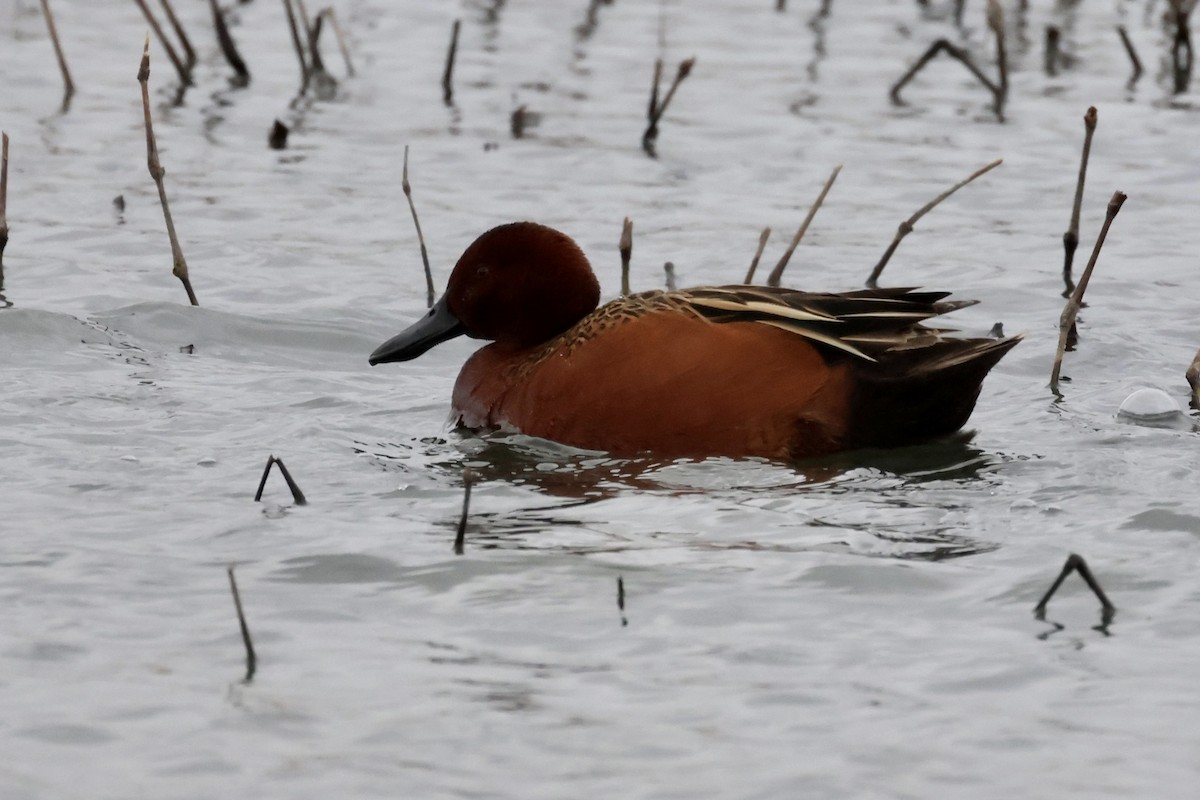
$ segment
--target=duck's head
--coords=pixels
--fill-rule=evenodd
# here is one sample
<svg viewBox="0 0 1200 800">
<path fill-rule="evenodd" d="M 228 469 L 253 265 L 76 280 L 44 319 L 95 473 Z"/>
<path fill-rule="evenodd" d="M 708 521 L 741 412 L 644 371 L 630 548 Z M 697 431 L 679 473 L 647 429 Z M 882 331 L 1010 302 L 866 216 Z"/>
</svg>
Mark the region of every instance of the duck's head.
<svg viewBox="0 0 1200 800">
<path fill-rule="evenodd" d="M 552 228 L 530 222 L 516 222 L 496 227 L 479 236 L 466 250 L 453 268 L 445 294 L 422 319 L 378 347 L 369 358 L 370 364 L 412 360 L 439 343 L 463 334 L 474 338 L 492 340 L 505 347 L 523 349 L 542 343 L 565 331 L 594 310 L 599 301 L 599 284 L 584 254 L 570 237 Z"/>
</svg>

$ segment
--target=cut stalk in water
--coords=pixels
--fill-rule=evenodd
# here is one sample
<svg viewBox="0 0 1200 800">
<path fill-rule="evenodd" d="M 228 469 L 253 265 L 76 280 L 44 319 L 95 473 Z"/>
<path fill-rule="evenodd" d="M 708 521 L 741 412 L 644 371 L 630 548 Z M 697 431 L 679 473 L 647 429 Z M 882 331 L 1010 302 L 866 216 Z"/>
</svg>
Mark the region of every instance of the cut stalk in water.
<svg viewBox="0 0 1200 800">
<path fill-rule="evenodd" d="M 1058 64 L 1060 60 L 1060 45 L 1061 31 L 1055 26 L 1047 26 L 1045 32 L 1045 38 L 1043 62 L 1044 70 L 1048 76 L 1055 77 L 1058 73 Z"/>
<path fill-rule="evenodd" d="M 630 265 L 632 246 L 633 223 L 630 218 L 626 217 L 623 222 L 622 231 L 619 242 L 619 249 L 621 261 L 621 293 L 624 297 L 630 294 Z"/>
<path fill-rule="evenodd" d="M 988 26 L 993 32 L 996 38 L 997 56 L 996 54 L 999 76 L 999 82 L 994 97 L 994 110 L 998 118 L 1003 119 L 1003 109 L 1007 98 L 1008 88 L 1008 72 L 1005 29 L 1002 9 L 998 0 L 988 0 L 986 14 Z"/>
<path fill-rule="evenodd" d="M 650 103 L 654 106 L 651 112 L 648 126 L 643 135 L 642 144 L 644 151 L 652 157 L 656 157 L 656 151 L 655 147 L 658 134 L 658 125 L 681 83 L 690 73 L 696 59 L 692 57 L 684 60 L 679 65 L 673 81 L 661 103 L 657 103 L 657 92 L 662 68 L 661 61 L 656 61 L 655 80 Z"/>
<path fill-rule="evenodd" d="M 1051 375 L 1050 384 L 1053 393 L 1060 397 L 1059 384 L 1062 362 L 1070 332 L 1074 327 L 1077 315 L 1082 304 L 1082 300 L 1102 247 L 1112 223 L 1126 198 L 1125 194 L 1119 191 L 1114 193 L 1108 205 L 1106 218 L 1097 239 L 1090 259 L 1079 282 L 1063 310 L 1059 321 L 1060 336 L 1056 356 Z"/>
<path fill-rule="evenodd" d="M 1194 55 L 1190 33 L 1189 16 L 1195 5 L 1195 0 L 1170 0 L 1171 7 L 1176 27 L 1172 50 L 1174 82 L 1174 91 L 1178 94 L 1185 93 L 1188 89 L 1193 68 Z"/>
<path fill-rule="evenodd" d="M 143 101 L 149 172 L 157 187 L 172 251 L 173 267 L 172 272 L 183 284 L 191 305 L 198 306 L 199 304 L 190 282 L 187 264 L 178 240 L 169 206 L 163 178 L 166 173 L 160 162 L 153 130 L 148 85 L 150 71 L 149 36 L 147 35 L 138 75 Z"/>
<path fill-rule="evenodd" d="M 292 495 L 296 505 L 306 505 L 307 501 L 305 496 L 282 461 L 282 460 L 270 454 L 254 499 L 255 503 L 260 501 L 269 475 L 272 467 L 277 464 Z"/>
<path fill-rule="evenodd" d="M 6 215 L 9 151 L 9 135 L 3 131 L 0 135 L 0 291 L 4 288 L 4 277 L 3 255 L 9 239 L 9 228 Z"/>
<path fill-rule="evenodd" d="M 625 614 L 625 589 L 622 576 L 618 576 L 617 581 L 617 601 L 622 627 L 628 626 L 628 621 Z"/>
<path fill-rule="evenodd" d="M 246 655 L 246 672 L 244 683 L 250 683 L 256 671 L 257 659 L 240 596 L 234 572 L 234 567 L 231 565 L 226 568 Z"/>
<path fill-rule="evenodd" d="M 960 62 L 978 80 L 983 84 L 993 96 L 994 107 L 1001 110 L 1003 104 L 1001 88 L 991 81 L 974 63 L 967 52 L 945 39 L 940 39 L 935 42 L 890 90 L 891 101 L 897 105 L 904 105 L 900 95 L 901 90 L 935 57 L 943 52 Z"/>
<path fill-rule="evenodd" d="M 328 18 L 333 29 L 338 46 L 344 61 L 347 72 L 347 76 L 353 76 L 356 74 L 347 44 L 335 10 L 331 7 L 327 7 L 321 11 L 319 16 Z"/>
<path fill-rule="evenodd" d="M 461 24 L 460 20 L 456 19 L 453 24 L 451 40 L 449 46 L 442 81 L 444 105 L 449 106 L 453 105 L 453 73 Z"/>
<path fill-rule="evenodd" d="M 1124 26 L 1118 26 L 1117 31 L 1127 54 L 1131 62 L 1132 68 L 1131 76 L 1128 82 L 1128 86 L 1131 87 L 1139 80 L 1143 72 L 1143 66 L 1136 50 Z"/>
<path fill-rule="evenodd" d="M 463 474 L 464 488 L 463 505 L 454 543 L 454 554 L 462 556 L 465 551 L 465 535 L 469 511 L 469 506 L 471 490 L 475 477 L 475 473 L 468 469 L 464 469 Z"/>
<path fill-rule="evenodd" d="M 1064 255 L 1063 277 L 1064 285 L 1063 298 L 1070 297 L 1075 288 L 1072 276 L 1073 258 L 1079 242 L 1079 226 L 1086 174 L 1091 145 L 1097 122 L 1097 109 L 1092 105 L 1084 115 L 1085 135 L 1075 195 L 1069 227 L 1063 235 Z"/>
<path fill-rule="evenodd" d="M 235 83 L 240 86 L 244 86 L 249 83 L 250 75 L 247 67 L 238 50 L 225 21 L 224 14 L 219 7 L 217 0 L 209 0 L 209 2 L 219 46 L 224 56 L 236 75 Z"/>
<path fill-rule="evenodd" d="M 796 233 L 791 243 L 769 276 L 767 282 L 769 286 L 776 287 L 780 285 L 782 275 L 793 254 L 840 172 L 843 166 L 839 164 L 833 170 Z"/>
<path fill-rule="evenodd" d="M 670 261 L 666 261 L 664 265 L 665 283 L 667 291 L 676 291 L 677 285 L 675 270 L 675 265 Z"/>
<path fill-rule="evenodd" d="M 304 43 L 307 39 L 307 33 L 302 40 L 300 33 L 295 10 L 290 0 L 282 0 L 287 18 L 291 35 L 301 72 L 301 83 L 300 94 L 303 95 L 307 90 L 310 80 L 310 67 L 306 55 Z"/>
<path fill-rule="evenodd" d="M 62 108 L 64 112 L 68 109 L 70 102 L 75 90 L 73 82 L 57 32 L 54 17 L 49 5 L 49 0 L 41 0 L 41 5 L 63 80 L 64 86 L 64 94 Z"/>
<path fill-rule="evenodd" d="M 408 178 L 408 145 L 405 146 L 402 179 L 402 189 L 407 199 L 418 237 L 421 255 L 423 263 L 427 285 L 427 307 L 433 307 L 435 299 L 435 288 L 425 242 L 413 199 L 411 187 Z"/>
<path fill-rule="evenodd" d="M 965 179 L 939 195 L 900 224 L 896 235 L 867 280 L 866 285 L 870 288 L 876 288 L 879 277 L 903 238 L 913 231 L 915 224 L 927 213 L 958 190 L 979 177 L 1003 163 L 1003 159 L 997 159 L 976 171 Z"/>
<path fill-rule="evenodd" d="M 1117 609 L 1109 600 L 1083 558 L 1077 554 L 1070 554 L 1067 559 L 1058 577 L 1033 610 L 1037 619 L 1044 620 L 1048 603 L 1063 582 L 1073 571 L 1077 571 L 1102 604 L 1102 619 L 1105 626 L 1112 621 Z"/>
<path fill-rule="evenodd" d="M 185 54 L 185 61 L 189 74 L 194 67 L 197 59 L 196 53 L 191 44 L 185 30 L 175 14 L 169 0 L 160 0 L 160 1 L 168 20 L 180 41 Z"/>
<path fill-rule="evenodd" d="M 166 36 L 164 31 L 144 0 L 135 0 L 147 21 L 166 53 L 175 68 L 183 86 L 190 86 L 192 82 L 189 67 L 184 64 L 174 47 Z"/>
<path fill-rule="evenodd" d="M 771 227 L 764 227 L 759 237 L 758 245 L 743 282 L 748 285 L 752 283 L 756 271 L 763 252 L 771 233 Z"/>
</svg>

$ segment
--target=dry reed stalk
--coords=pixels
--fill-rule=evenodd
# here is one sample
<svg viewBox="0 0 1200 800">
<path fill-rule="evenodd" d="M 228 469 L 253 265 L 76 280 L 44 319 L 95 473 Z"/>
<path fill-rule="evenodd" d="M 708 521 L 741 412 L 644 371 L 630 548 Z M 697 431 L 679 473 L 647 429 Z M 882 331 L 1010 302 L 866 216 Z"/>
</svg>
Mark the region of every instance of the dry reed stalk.
<svg viewBox="0 0 1200 800">
<path fill-rule="evenodd" d="M 327 17 L 333 29 L 338 46 L 344 61 L 348 76 L 354 76 L 356 73 L 351 58 L 350 52 L 347 44 L 335 10 L 331 7 L 327 7 L 320 12 L 319 17 Z"/>
<path fill-rule="evenodd" d="M 75 90 L 73 82 L 57 32 L 54 17 L 49 5 L 49 0 L 41 0 L 42 8 L 64 83 L 64 95 L 62 107 L 65 112 L 68 108 Z"/>
<path fill-rule="evenodd" d="M 144 0 L 135 0 L 176 70 L 184 87 L 192 85 L 190 70 L 181 60 L 177 52 Z"/>
<path fill-rule="evenodd" d="M 191 305 L 198 306 L 198 301 L 191 285 L 187 265 L 178 240 L 170 211 L 163 178 L 165 171 L 160 162 L 153 130 L 148 85 L 150 71 L 149 36 L 147 34 L 138 75 L 143 101 L 149 172 L 157 187 L 172 250 L 173 268 L 172 272 L 183 284 Z"/>
<path fill-rule="evenodd" d="M 256 671 L 257 659 L 237 585 L 233 565 L 228 565 L 227 572 L 243 642 L 246 653 L 246 675 L 243 683 L 250 683 Z"/>
<path fill-rule="evenodd" d="M 7 132 L 0 132 L 0 290 L 3 290 L 4 278 L 3 255 L 9 239 L 9 228 L 6 215 L 9 151 L 9 137 Z"/>
<path fill-rule="evenodd" d="M 833 170 L 796 233 L 792 241 L 770 274 L 767 281 L 768 286 L 776 287 L 780 285 L 782 275 L 789 261 L 815 215 L 819 209 L 841 170 L 843 166 L 839 164 Z"/>
<path fill-rule="evenodd" d="M 1189 20 L 1190 14 L 1195 6 L 1195 2 L 1186 0 L 1170 0 L 1170 4 L 1176 26 L 1176 30 L 1172 47 L 1172 56 L 1174 68 L 1174 90 L 1177 94 L 1187 92 L 1192 72 L 1194 56 L 1190 33 Z"/>
<path fill-rule="evenodd" d="M 269 475 L 272 467 L 277 464 L 292 495 L 296 505 L 307 505 L 307 499 L 291 475 L 282 460 L 270 454 L 254 499 L 255 503 L 260 501 Z"/>
<path fill-rule="evenodd" d="M 277 118 L 273 124 L 268 137 L 268 144 L 271 149 L 281 150 L 286 148 L 289 132 L 289 128 Z"/>
<path fill-rule="evenodd" d="M 1143 66 L 1135 48 L 1124 26 L 1118 26 L 1117 31 L 1128 56 L 1131 62 L 1133 70 L 1128 85 L 1131 87 L 1141 76 L 1143 72 Z"/>
<path fill-rule="evenodd" d="M 1073 571 L 1077 571 L 1100 601 L 1103 609 L 1102 613 L 1103 627 L 1110 623 L 1116 611 L 1115 607 L 1107 597 L 1082 556 L 1070 553 L 1058 577 L 1036 606 L 1034 610 L 1037 619 L 1044 620 L 1048 603 L 1063 582 Z"/>
<path fill-rule="evenodd" d="M 282 0 L 285 10 L 294 47 L 300 67 L 302 80 L 300 94 L 304 94 L 307 90 L 310 80 L 311 72 L 303 42 L 307 39 L 307 31 L 305 40 L 301 39 L 295 10 L 292 5 L 291 0 Z"/>
<path fill-rule="evenodd" d="M 217 0 L 209 0 L 215 30 L 220 48 L 224 56 L 236 75 L 235 81 L 240 87 L 249 84 L 250 75 L 247 67 L 239 52 L 226 24 L 223 12 L 220 10 Z"/>
<path fill-rule="evenodd" d="M 757 248 L 747 272 L 744 280 L 744 284 L 748 285 L 752 283 L 757 268 L 768 239 L 771 233 L 771 227 L 765 227 L 760 234 Z"/>
<path fill-rule="evenodd" d="M 675 265 L 670 261 L 666 261 L 664 265 L 665 283 L 667 291 L 675 291 L 677 288 L 677 284 L 675 270 Z"/>
<path fill-rule="evenodd" d="M 454 543 L 454 554 L 462 556 L 465 551 L 465 536 L 469 512 L 469 505 L 472 486 L 476 476 L 471 469 L 463 469 L 464 492 L 463 503 Z"/>
<path fill-rule="evenodd" d="M 939 39 L 934 43 L 891 89 L 889 94 L 893 103 L 903 106 L 903 101 L 900 96 L 900 91 L 939 53 L 944 52 L 962 63 L 988 90 L 992 94 L 995 108 L 1002 109 L 1003 102 L 1001 89 L 986 76 L 973 62 L 967 52 L 945 39 Z"/>
<path fill-rule="evenodd" d="M 1048 76 L 1055 77 L 1058 73 L 1058 64 L 1060 60 L 1060 46 L 1061 32 L 1056 26 L 1047 26 L 1045 32 L 1044 59 L 1044 70 Z"/>
<path fill-rule="evenodd" d="M 1065 305 L 1061 315 L 1059 324 L 1060 336 L 1050 380 L 1050 384 L 1053 394 L 1060 396 L 1059 385 L 1062 362 L 1070 332 L 1074 329 L 1076 318 L 1082 304 L 1082 300 L 1102 247 L 1112 223 L 1126 198 L 1125 194 L 1119 191 L 1114 193 L 1107 207 L 1106 218 L 1095 244 L 1091 257 L 1077 286 Z"/>
<path fill-rule="evenodd" d="M 618 576 L 617 581 L 617 601 L 622 627 L 628 626 L 628 621 L 625 613 L 625 589 L 622 576 Z"/>
<path fill-rule="evenodd" d="M 996 38 L 997 58 L 999 77 L 998 90 L 995 94 L 994 101 L 994 110 L 998 118 L 1003 119 L 1003 109 L 1008 95 L 1008 70 L 1006 44 L 1006 37 L 1003 12 L 998 0 L 988 0 L 986 12 L 987 25 L 993 32 Z"/>
<path fill-rule="evenodd" d="M 408 145 L 405 146 L 402 179 L 402 189 L 406 197 L 418 236 L 421 255 L 427 283 L 427 307 L 433 307 L 435 299 L 435 290 L 430 263 L 425 242 L 413 200 L 411 187 L 408 177 Z"/>
<path fill-rule="evenodd" d="M 632 246 L 633 223 L 630 218 L 626 217 L 623 222 L 622 232 L 619 241 L 619 249 L 621 261 L 621 292 L 622 296 L 630 295 L 630 265 Z"/>
<path fill-rule="evenodd" d="M 1069 297 L 1075 288 L 1072 276 L 1073 258 L 1079 242 L 1079 226 L 1086 174 L 1091 145 L 1098 118 L 1097 109 L 1093 106 L 1088 108 L 1084 116 L 1085 134 L 1080 165 L 1071 217 L 1068 230 L 1063 234 L 1064 254 L 1063 279 L 1064 283 L 1063 298 Z"/>
<path fill-rule="evenodd" d="M 160 0 L 160 1 L 168 20 L 179 39 L 185 53 L 186 63 L 189 73 L 193 69 L 197 59 L 196 53 L 191 44 L 185 30 L 175 14 L 169 0 Z"/>
<path fill-rule="evenodd" d="M 642 144 L 644 151 L 652 157 L 656 156 L 655 146 L 658 134 L 658 124 L 668 107 L 682 81 L 690 74 L 695 62 L 695 56 L 682 61 L 679 65 L 675 76 L 665 96 L 660 104 L 656 104 L 658 87 L 662 66 L 660 60 L 656 61 L 655 82 L 650 103 L 655 105 L 651 112 L 648 126 L 643 135 Z"/>
<path fill-rule="evenodd" d="M 915 225 L 924 215 L 961 188 L 1003 163 L 1003 159 L 998 159 L 977 170 L 965 179 L 939 195 L 900 224 L 896 235 L 867 280 L 866 285 L 870 288 L 876 288 L 878 279 L 903 238 L 913 231 Z"/>
<path fill-rule="evenodd" d="M 457 19 L 453 22 L 451 40 L 449 46 L 442 81 L 444 105 L 449 106 L 453 105 L 453 73 L 461 25 L 461 21 Z"/>
</svg>

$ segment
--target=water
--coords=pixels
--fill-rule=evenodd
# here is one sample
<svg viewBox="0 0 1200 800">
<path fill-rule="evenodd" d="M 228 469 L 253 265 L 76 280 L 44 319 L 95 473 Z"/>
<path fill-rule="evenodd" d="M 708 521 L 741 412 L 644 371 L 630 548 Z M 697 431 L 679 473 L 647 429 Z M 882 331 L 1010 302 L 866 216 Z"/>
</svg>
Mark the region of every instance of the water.
<svg viewBox="0 0 1200 800">
<path fill-rule="evenodd" d="M 945 2 L 924 13 L 913 2 L 819 3 L 630 3 L 599 6 L 590 27 L 586 4 L 339 1 L 358 71 L 330 101 L 289 106 L 299 77 L 279 3 L 238 5 L 233 29 L 254 80 L 234 90 L 210 36 L 206 3 L 178 4 L 201 53 L 196 85 L 175 108 L 169 62 L 152 46 L 155 119 L 171 202 L 202 308 L 184 306 L 145 157 L 136 69 L 145 26 L 134 4 L 53 3 L 79 91 L 66 114 L 38 3 L 0 0 L 0 124 L 12 137 L 5 309 L 0 310 L 4 626 L 0 630 L 0 785 L 6 798 L 156 796 L 669 797 L 1192 796 L 1200 762 L 1195 664 L 1200 655 L 1200 509 L 1194 418 L 1159 428 L 1116 415 L 1134 389 L 1155 386 L 1186 407 L 1184 371 L 1196 351 L 1195 95 L 1171 95 L 1161 3 L 1060 3 L 1009 17 L 1012 94 L 1003 125 L 990 112 L 990 98 L 954 63 L 939 59 L 891 106 L 886 90 L 937 36 L 963 41 Z M 472 342 L 451 341 L 409 365 L 368 368 L 366 354 L 425 309 L 419 255 L 399 179 L 404 144 L 439 289 L 459 251 L 490 225 L 527 217 L 568 230 L 592 257 L 608 297 L 617 291 L 621 218 L 634 219 L 634 288 L 661 286 L 663 261 L 675 262 L 682 286 L 737 280 L 765 224 L 775 229 L 763 262 L 773 263 L 834 164 L 846 166 L 789 268 L 788 281 L 814 290 L 858 287 L 905 216 L 995 157 L 1006 163 L 923 217 L 887 269 L 884 282 L 946 288 L 983 302 L 955 315 L 964 332 L 984 333 L 997 321 L 1028 337 L 989 377 L 966 438 L 907 450 L 851 454 L 813 463 L 619 461 L 518 436 L 477 439 L 447 428 L 449 390 Z M 1061 309 L 1061 253 L 1088 104 L 1100 108 L 1076 263 L 1082 269 L 1113 190 L 1128 192 L 1088 291 L 1079 351 L 1067 355 L 1061 402 L 1046 388 Z M 658 161 L 638 149 L 654 56 L 698 59 L 661 126 Z M 1072 576 L 1039 622 L 1031 611 L 1070 551 L 1085 555 L 1119 612 L 1104 632 L 1096 599 Z M 224 569 L 235 562 L 260 665 L 249 685 Z M 257 505 L 253 491 L 269 454 L 282 457 L 311 501 L 296 507 L 276 474 Z M 454 109 L 442 105 L 439 85 L 452 19 L 463 18 Z M 477 471 L 465 557 L 452 556 L 465 465 Z M 1051 78 L 1042 71 L 1042 33 L 1057 24 L 1072 64 Z M 991 71 L 982 4 L 968 3 L 964 40 Z M 1148 72 L 1133 88 L 1114 25 L 1127 25 Z M 510 137 L 509 114 L 522 103 L 542 117 L 523 140 Z M 287 151 L 265 147 L 275 117 L 295 127 Z"/>
</svg>

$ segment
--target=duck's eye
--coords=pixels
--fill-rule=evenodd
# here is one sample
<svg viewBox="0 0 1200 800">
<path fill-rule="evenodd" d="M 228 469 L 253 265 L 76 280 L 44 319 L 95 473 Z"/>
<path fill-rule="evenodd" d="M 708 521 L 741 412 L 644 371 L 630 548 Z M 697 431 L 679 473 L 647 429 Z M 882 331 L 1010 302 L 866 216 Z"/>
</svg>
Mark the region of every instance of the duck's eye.
<svg viewBox="0 0 1200 800">
<path fill-rule="evenodd" d="M 482 278 L 487 277 L 490 271 L 488 266 L 482 265 L 477 268 L 476 273 L 477 277 Z"/>
</svg>

